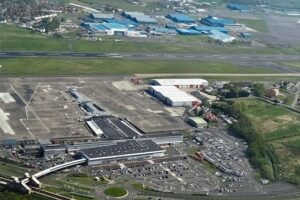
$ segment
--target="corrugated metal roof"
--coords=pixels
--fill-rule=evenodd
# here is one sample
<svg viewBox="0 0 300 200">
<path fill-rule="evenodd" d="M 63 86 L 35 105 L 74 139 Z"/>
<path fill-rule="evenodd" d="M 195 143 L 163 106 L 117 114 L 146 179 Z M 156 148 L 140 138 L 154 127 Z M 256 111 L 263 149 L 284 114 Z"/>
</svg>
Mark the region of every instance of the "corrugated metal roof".
<svg viewBox="0 0 300 200">
<path fill-rule="evenodd" d="M 117 23 L 108 23 L 104 22 L 103 25 L 108 28 L 111 29 L 127 29 L 127 27 L 121 24 Z"/>
<path fill-rule="evenodd" d="M 191 120 L 195 122 L 197 124 L 207 124 L 207 123 L 203 118 L 199 117 L 190 117 L 189 120 Z"/>
<path fill-rule="evenodd" d="M 234 21 L 230 19 L 220 18 L 209 16 L 201 19 L 201 23 L 206 24 L 204 25 L 215 26 L 223 26 L 231 24 L 235 24 L 235 22 Z"/>
<path fill-rule="evenodd" d="M 109 13 L 91 13 L 91 16 L 95 19 L 113 19 L 114 17 L 114 15 Z"/>
<path fill-rule="evenodd" d="M 208 84 L 208 81 L 203 79 L 153 79 L 153 81 L 155 81 L 159 84 L 163 86 L 180 85 L 197 85 L 201 84 L 206 85 Z"/>
<path fill-rule="evenodd" d="M 189 94 L 181 90 L 174 86 L 150 86 L 152 89 L 159 93 L 163 96 L 169 99 L 174 103 L 175 102 L 189 102 L 200 101 L 200 100 Z"/>
<path fill-rule="evenodd" d="M 231 42 L 236 38 L 232 36 L 216 30 L 213 30 L 209 32 L 212 34 L 207 36 L 215 40 L 219 40 L 226 43 L 227 42 Z"/>
<path fill-rule="evenodd" d="M 209 26 L 193 26 L 192 29 L 202 32 L 203 31 L 207 31 L 216 30 L 226 33 L 229 31 L 227 29 L 223 27 Z"/>
<path fill-rule="evenodd" d="M 166 16 L 171 19 L 173 21 L 177 22 L 181 22 L 186 23 L 184 22 L 191 23 L 192 23 L 196 21 L 196 20 L 189 16 L 184 14 L 178 13 L 172 13 Z"/>
<path fill-rule="evenodd" d="M 135 21 L 139 23 L 157 23 L 156 19 L 153 18 L 149 16 L 144 14 L 145 13 L 137 12 L 129 12 L 125 11 L 124 13 L 126 17 L 130 18 L 130 19 Z"/>
</svg>

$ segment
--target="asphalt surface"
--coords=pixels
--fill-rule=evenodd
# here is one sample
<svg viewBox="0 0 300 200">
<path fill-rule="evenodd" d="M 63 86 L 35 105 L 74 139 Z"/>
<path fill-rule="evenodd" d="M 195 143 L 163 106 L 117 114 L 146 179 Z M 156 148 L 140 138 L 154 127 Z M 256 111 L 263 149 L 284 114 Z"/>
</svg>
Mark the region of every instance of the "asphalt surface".
<svg viewBox="0 0 300 200">
<path fill-rule="evenodd" d="M 168 53 L 130 52 L 117 53 L 89 52 L 86 53 L 82 52 L 45 52 L 15 51 L 1 52 L 0 50 L 0 59 L 9 58 L 41 57 L 54 58 L 99 58 L 122 59 L 151 60 L 199 60 L 212 61 L 232 63 L 233 64 L 244 67 L 261 67 L 268 68 L 280 73 L 300 73 L 300 68 L 288 66 L 282 63 L 283 61 L 295 62 L 300 61 L 300 55 L 292 55 L 274 54 L 276 55 L 262 54 L 249 55 L 241 54 L 237 55 L 215 54 L 202 54 Z"/>
<path fill-rule="evenodd" d="M 176 53 L 172 54 L 168 53 L 141 53 L 135 52 L 131 53 L 125 52 L 127 53 L 104 53 L 90 52 L 86 53 L 78 52 L 32 52 L 28 51 L 24 52 L 20 51 L 11 52 L 13 51 L 5 52 L 0 52 L 0 58 L 6 58 L 29 57 L 65 57 L 88 58 L 121 58 L 152 59 L 150 58 L 157 59 L 163 59 L 180 60 L 184 59 L 191 60 L 209 60 L 232 61 L 236 61 L 247 62 L 251 61 L 254 62 L 258 62 L 265 61 L 263 62 L 286 61 L 300 61 L 300 55 L 281 55 L 283 54 L 269 55 L 236 55 L 204 54 L 184 54 L 186 53 L 180 54 Z"/>
</svg>

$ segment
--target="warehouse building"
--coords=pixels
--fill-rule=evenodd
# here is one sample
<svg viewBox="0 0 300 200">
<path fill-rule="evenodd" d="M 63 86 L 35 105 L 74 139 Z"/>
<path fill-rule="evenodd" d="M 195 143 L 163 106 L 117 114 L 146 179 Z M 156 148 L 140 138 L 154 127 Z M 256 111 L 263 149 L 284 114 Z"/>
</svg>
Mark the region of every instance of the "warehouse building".
<svg viewBox="0 0 300 200">
<path fill-rule="evenodd" d="M 150 86 L 149 88 L 149 92 L 158 99 L 163 102 L 167 105 L 175 107 L 184 106 L 193 106 L 201 102 L 200 101 L 200 100 L 189 94 L 179 89 L 175 86 Z"/>
<path fill-rule="evenodd" d="M 128 122 L 123 119 L 111 116 L 95 116 L 90 119 L 86 120 L 86 122 L 88 126 L 91 130 L 95 136 L 104 138 L 110 140 L 130 139 L 134 139 L 140 137 L 141 133 L 134 127 Z"/>
<path fill-rule="evenodd" d="M 220 41 L 226 43 L 228 43 L 234 41 L 236 38 L 232 36 L 216 30 L 212 30 L 208 36 L 209 37 L 214 40 Z"/>
<path fill-rule="evenodd" d="M 200 22 L 205 25 L 209 26 L 213 26 L 218 27 L 216 26 L 223 27 L 227 25 L 235 24 L 236 23 L 232 20 L 231 19 L 219 18 L 211 16 L 207 16 L 209 17 L 202 18 Z"/>
<path fill-rule="evenodd" d="M 207 126 L 208 126 L 206 121 L 203 119 L 199 117 L 191 117 L 188 119 L 188 123 L 192 126 L 198 128 L 207 128 Z"/>
<path fill-rule="evenodd" d="M 155 26 L 156 27 L 148 27 L 148 31 L 150 34 L 157 35 L 175 35 L 177 34 L 176 30 L 163 27 L 159 27 Z"/>
<path fill-rule="evenodd" d="M 187 15 L 179 13 L 172 13 L 170 14 L 169 14 L 165 17 L 169 19 L 170 19 L 174 22 L 179 23 L 187 23 L 185 24 L 195 23 L 196 21 L 196 20 Z"/>
<path fill-rule="evenodd" d="M 177 33 L 180 35 L 188 35 L 192 36 L 195 35 L 193 36 L 199 35 L 203 34 L 202 33 L 193 29 L 176 29 Z"/>
<path fill-rule="evenodd" d="M 97 20 L 112 19 L 114 18 L 114 15 L 109 13 L 104 13 L 94 12 L 90 14 L 90 18 L 93 19 Z"/>
<path fill-rule="evenodd" d="M 105 19 L 104 22 L 111 23 L 117 23 L 125 26 L 129 29 L 130 28 L 134 28 L 138 26 L 138 23 L 135 22 L 129 19 Z"/>
<path fill-rule="evenodd" d="M 126 141 L 121 141 L 113 143 L 113 144 L 96 147 L 83 149 L 79 150 L 79 155 L 87 159 L 87 164 L 90 165 L 106 163 L 119 162 L 131 160 L 150 159 L 154 157 L 159 157 L 164 156 L 165 150 L 151 140 L 145 140 L 141 141 L 133 140 L 128 140 Z"/>
<path fill-rule="evenodd" d="M 247 5 L 234 3 L 230 3 L 227 5 L 227 9 L 228 7 L 229 9 L 241 12 L 250 12 L 251 10 Z"/>
<path fill-rule="evenodd" d="M 208 85 L 208 81 L 203 79 L 155 79 L 151 80 L 151 82 L 152 85 L 169 86 L 175 86 L 179 88 L 191 88 L 195 89 L 207 87 Z"/>
<path fill-rule="evenodd" d="M 126 10 L 123 14 L 125 17 L 137 23 L 146 24 L 155 24 L 157 23 L 156 19 L 153 18 L 140 12 L 128 12 Z"/>
<path fill-rule="evenodd" d="M 196 26 L 190 27 L 193 29 L 202 33 L 209 32 L 213 30 L 217 30 L 224 33 L 228 33 L 228 29 L 224 28 L 226 27 L 212 26 L 205 26 L 201 25 L 203 26 Z"/>
</svg>

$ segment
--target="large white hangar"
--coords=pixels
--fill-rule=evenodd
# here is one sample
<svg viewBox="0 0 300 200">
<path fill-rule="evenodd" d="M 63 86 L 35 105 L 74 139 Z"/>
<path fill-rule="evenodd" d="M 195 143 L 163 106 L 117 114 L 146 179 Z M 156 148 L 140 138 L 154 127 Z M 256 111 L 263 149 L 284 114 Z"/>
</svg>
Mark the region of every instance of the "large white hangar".
<svg viewBox="0 0 300 200">
<path fill-rule="evenodd" d="M 170 106 L 176 107 L 183 106 L 194 106 L 202 101 L 193 96 L 179 89 L 175 86 L 150 86 L 149 88 L 149 92 L 155 97 L 166 104 Z"/>
<path fill-rule="evenodd" d="M 178 88 L 192 88 L 194 89 L 206 87 L 208 86 L 208 81 L 203 79 L 154 79 L 151 81 L 152 85 L 169 86 L 175 86 Z"/>
</svg>

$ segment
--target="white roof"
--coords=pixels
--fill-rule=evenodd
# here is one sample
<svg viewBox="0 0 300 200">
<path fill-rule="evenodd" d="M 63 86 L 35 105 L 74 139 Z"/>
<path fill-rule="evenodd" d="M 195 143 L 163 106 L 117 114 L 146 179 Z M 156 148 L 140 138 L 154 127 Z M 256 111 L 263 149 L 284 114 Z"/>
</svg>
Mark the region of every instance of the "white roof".
<svg viewBox="0 0 300 200">
<path fill-rule="evenodd" d="M 173 102 L 192 102 L 197 101 L 199 102 L 200 100 L 193 96 L 181 90 L 174 86 L 150 86 L 151 88 L 157 92 L 158 92 L 165 97 L 169 99 Z"/>
<path fill-rule="evenodd" d="M 153 79 L 153 81 L 155 81 L 161 85 L 166 85 L 164 86 L 171 85 L 197 85 L 202 84 L 207 85 L 208 83 L 209 82 L 203 79 Z"/>
</svg>

